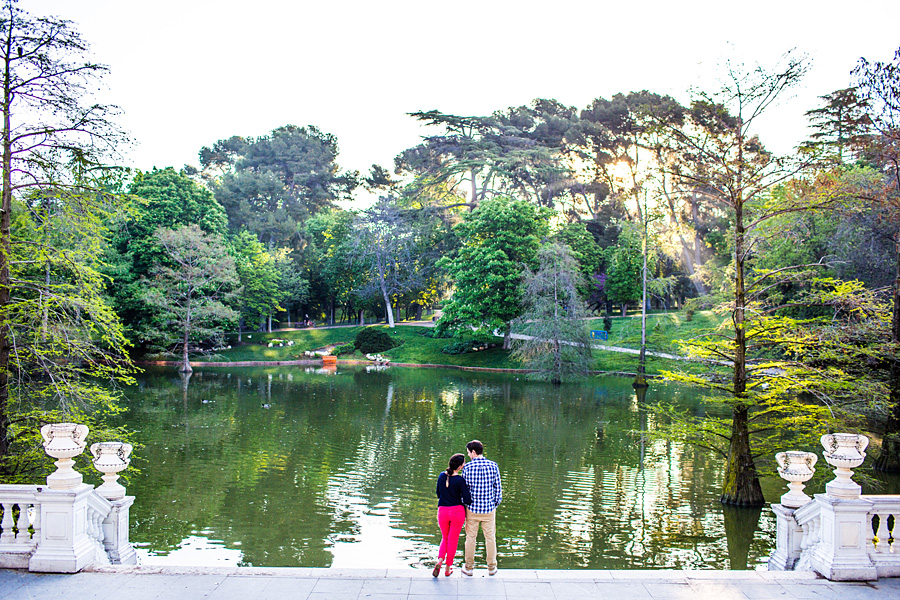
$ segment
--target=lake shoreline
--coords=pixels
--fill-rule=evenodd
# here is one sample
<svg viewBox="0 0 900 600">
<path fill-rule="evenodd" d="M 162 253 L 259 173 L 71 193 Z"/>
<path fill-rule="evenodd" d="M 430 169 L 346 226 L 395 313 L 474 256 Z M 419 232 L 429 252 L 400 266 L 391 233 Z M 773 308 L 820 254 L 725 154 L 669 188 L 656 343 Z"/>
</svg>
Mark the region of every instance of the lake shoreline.
<svg viewBox="0 0 900 600">
<path fill-rule="evenodd" d="M 513 373 L 519 373 L 526 374 L 535 372 L 534 370 L 524 369 L 484 367 L 422 363 L 408 363 L 398 362 L 376 363 L 369 361 L 350 359 L 337 360 L 337 365 L 348 366 L 373 366 L 377 364 L 394 367 L 414 367 L 432 369 L 439 369 L 444 368 L 476 372 Z M 219 368 L 262 367 L 305 366 L 322 366 L 322 360 L 298 359 L 296 360 L 272 361 L 218 361 L 214 362 L 198 361 L 192 361 L 188 364 L 193 368 L 202 368 L 206 367 Z M 182 361 L 133 361 L 136 366 L 150 366 L 177 367 L 181 365 Z M 602 371 L 590 370 L 588 375 L 607 376 L 636 377 L 636 373 L 619 371 Z M 656 379 L 656 375 L 646 375 L 647 379 Z"/>
</svg>

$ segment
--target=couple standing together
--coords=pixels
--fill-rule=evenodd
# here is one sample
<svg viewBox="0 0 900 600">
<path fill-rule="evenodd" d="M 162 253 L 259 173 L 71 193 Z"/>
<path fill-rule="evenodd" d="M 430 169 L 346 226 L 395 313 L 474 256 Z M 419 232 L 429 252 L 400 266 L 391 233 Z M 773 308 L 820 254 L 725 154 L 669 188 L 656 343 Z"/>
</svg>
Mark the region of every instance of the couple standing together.
<svg viewBox="0 0 900 600">
<path fill-rule="evenodd" d="M 467 576 L 473 576 L 476 541 L 479 525 L 484 535 L 489 576 L 498 572 L 497 562 L 495 510 L 502 500 L 502 490 L 499 470 L 496 463 L 483 457 L 484 447 L 480 441 L 474 440 L 465 445 L 470 459 L 466 464 L 464 454 L 455 454 L 450 458 L 448 468 L 439 475 L 436 486 L 438 501 L 438 522 L 442 535 L 437 564 L 432 573 L 435 578 L 439 575 L 441 566 L 445 564 L 445 576 L 451 575 L 461 529 L 465 524 L 466 538 L 462 573 Z"/>
</svg>

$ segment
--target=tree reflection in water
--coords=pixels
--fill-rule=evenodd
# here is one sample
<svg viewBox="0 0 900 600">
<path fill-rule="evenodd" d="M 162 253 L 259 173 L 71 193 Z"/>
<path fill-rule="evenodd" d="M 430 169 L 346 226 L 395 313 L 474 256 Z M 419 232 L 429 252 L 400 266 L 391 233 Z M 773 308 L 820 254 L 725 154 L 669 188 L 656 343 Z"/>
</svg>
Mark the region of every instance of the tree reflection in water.
<svg viewBox="0 0 900 600">
<path fill-rule="evenodd" d="M 487 456 L 500 464 L 505 499 L 498 513 L 498 544 L 503 568 L 746 568 L 755 566 L 773 545 L 774 521 L 768 508 L 751 516 L 718 503 L 722 461 L 708 452 L 648 436 L 657 425 L 642 405 L 663 399 L 699 410 L 700 392 L 680 386 L 656 384 L 640 399 L 627 378 L 595 378 L 582 385 L 555 386 L 529 382 L 515 376 L 426 369 L 340 370 L 334 373 L 285 367 L 276 369 L 195 370 L 189 385 L 173 371 L 148 371 L 128 393 L 132 403 L 124 419 L 146 446 L 136 461 L 142 473 L 132 478 L 128 493 L 138 496 L 132 511 L 132 539 L 141 544 L 145 563 L 159 562 L 188 540 L 206 539 L 208 547 L 240 550 L 240 563 L 261 566 L 422 566 L 433 562 L 440 536 L 435 520 L 434 480 L 450 456 L 475 437 L 485 442 Z"/>
</svg>

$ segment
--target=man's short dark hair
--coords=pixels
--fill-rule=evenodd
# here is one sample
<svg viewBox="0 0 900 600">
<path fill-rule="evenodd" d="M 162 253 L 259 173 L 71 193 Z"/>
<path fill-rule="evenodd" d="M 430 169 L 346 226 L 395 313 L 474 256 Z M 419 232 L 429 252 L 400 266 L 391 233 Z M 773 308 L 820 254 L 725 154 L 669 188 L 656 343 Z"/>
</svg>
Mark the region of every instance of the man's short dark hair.
<svg viewBox="0 0 900 600">
<path fill-rule="evenodd" d="M 484 451 L 483 443 L 477 440 L 473 440 L 468 443 L 466 447 L 468 451 L 474 451 L 478 455 L 482 455 Z"/>
</svg>

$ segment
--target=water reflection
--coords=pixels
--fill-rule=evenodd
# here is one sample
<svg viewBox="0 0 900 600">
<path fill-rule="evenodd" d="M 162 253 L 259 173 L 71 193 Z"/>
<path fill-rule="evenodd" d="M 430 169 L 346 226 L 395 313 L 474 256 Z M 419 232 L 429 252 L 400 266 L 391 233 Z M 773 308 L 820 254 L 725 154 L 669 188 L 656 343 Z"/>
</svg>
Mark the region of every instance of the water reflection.
<svg viewBox="0 0 900 600">
<path fill-rule="evenodd" d="M 228 562 L 261 566 L 422 566 L 433 560 L 440 537 L 435 520 L 434 477 L 467 441 L 476 437 L 485 443 L 487 456 L 500 464 L 505 499 L 498 512 L 498 548 L 504 568 L 745 568 L 754 566 L 772 549 L 774 524 L 770 511 L 724 511 L 718 500 L 722 461 L 704 451 L 647 436 L 658 425 L 642 406 L 662 398 L 699 411 L 698 392 L 674 385 L 655 387 L 642 398 L 625 379 L 595 379 L 590 385 L 553 387 L 499 375 L 416 369 L 318 371 L 282 368 L 196 371 L 189 383 L 173 372 L 147 372 L 130 393 L 133 403 L 125 418 L 146 445 L 128 491 L 138 497 L 132 511 L 132 539 L 140 543 L 148 565 L 192 551 L 192 561 L 209 551 L 209 564 Z"/>
</svg>

